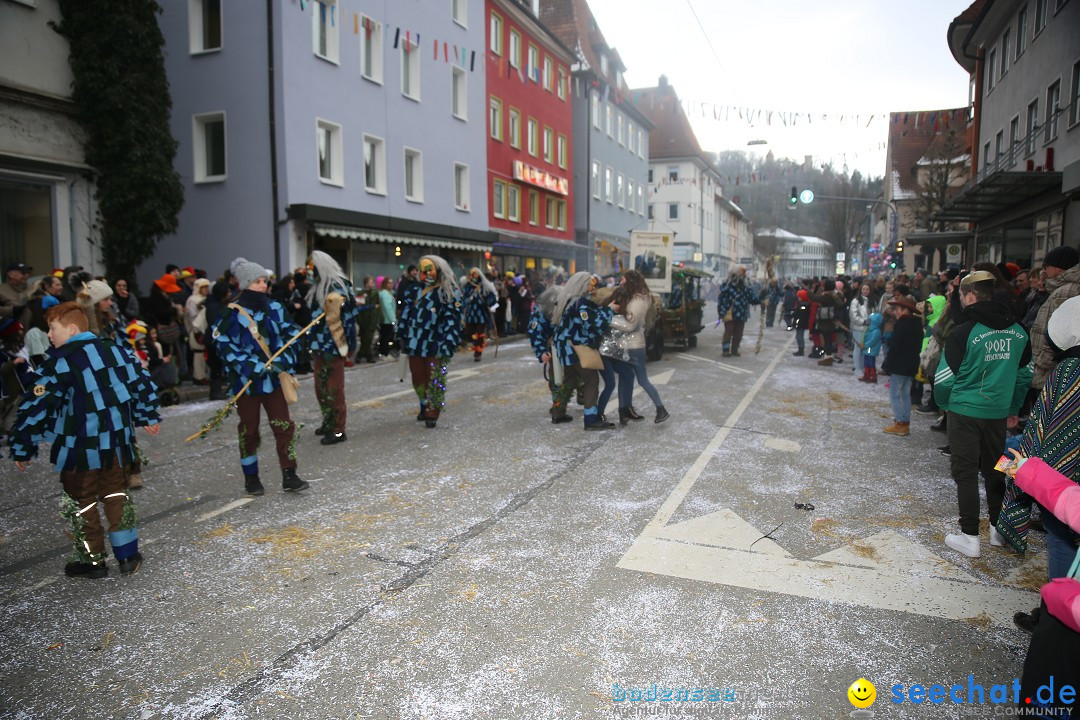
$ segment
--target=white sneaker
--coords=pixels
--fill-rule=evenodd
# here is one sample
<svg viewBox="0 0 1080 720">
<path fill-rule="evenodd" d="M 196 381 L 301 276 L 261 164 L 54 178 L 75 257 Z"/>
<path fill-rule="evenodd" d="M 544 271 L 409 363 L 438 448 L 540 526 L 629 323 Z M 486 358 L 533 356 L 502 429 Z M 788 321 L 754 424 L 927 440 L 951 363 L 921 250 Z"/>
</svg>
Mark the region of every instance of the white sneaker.
<svg viewBox="0 0 1080 720">
<path fill-rule="evenodd" d="M 1003 535 L 997 531 L 995 527 L 991 526 L 989 531 L 990 545 L 997 547 L 1006 547 L 1006 541 Z"/>
<path fill-rule="evenodd" d="M 959 533 L 961 534 L 946 534 L 944 540 L 946 545 L 950 548 L 959 552 L 964 555 L 972 558 L 976 558 L 980 556 L 980 542 L 978 536 Z"/>
</svg>

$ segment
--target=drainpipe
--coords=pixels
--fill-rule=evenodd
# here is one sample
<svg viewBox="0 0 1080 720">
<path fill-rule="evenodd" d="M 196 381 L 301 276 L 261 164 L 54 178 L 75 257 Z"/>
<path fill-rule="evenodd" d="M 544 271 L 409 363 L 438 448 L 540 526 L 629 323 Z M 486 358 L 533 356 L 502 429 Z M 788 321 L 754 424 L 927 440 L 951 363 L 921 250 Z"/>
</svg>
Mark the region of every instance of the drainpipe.
<svg viewBox="0 0 1080 720">
<path fill-rule="evenodd" d="M 593 127 L 591 118 L 592 98 L 592 90 L 590 89 L 589 101 L 586 106 L 586 138 L 587 172 L 586 176 L 588 188 L 585 194 L 586 202 L 586 245 L 589 256 L 589 271 L 595 271 L 595 254 L 591 234 L 591 205 L 592 201 L 591 174 L 592 161 L 591 150 L 591 139 Z"/>
<path fill-rule="evenodd" d="M 972 147 L 972 161 L 971 176 L 973 180 L 977 178 L 979 163 L 981 116 L 981 110 L 983 93 L 984 61 L 984 51 L 981 47 L 977 53 L 975 73 L 975 86 L 973 102 L 972 135 L 971 141 Z"/>
<path fill-rule="evenodd" d="M 274 255 L 274 271 L 276 277 L 281 278 L 280 239 L 279 222 L 277 157 L 276 142 L 276 107 L 275 84 L 273 0 L 266 0 L 267 28 L 267 71 L 268 93 L 268 122 L 270 146 L 271 181 L 272 201 L 272 224 Z"/>
</svg>

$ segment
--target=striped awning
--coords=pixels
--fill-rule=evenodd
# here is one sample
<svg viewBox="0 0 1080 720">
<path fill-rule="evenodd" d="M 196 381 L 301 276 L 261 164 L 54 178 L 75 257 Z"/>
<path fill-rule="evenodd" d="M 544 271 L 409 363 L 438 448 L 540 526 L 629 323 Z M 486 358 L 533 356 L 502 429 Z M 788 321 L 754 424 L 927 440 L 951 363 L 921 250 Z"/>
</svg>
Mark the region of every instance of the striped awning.
<svg viewBox="0 0 1080 720">
<path fill-rule="evenodd" d="M 478 252 L 490 252 L 494 248 L 488 243 L 472 242 L 427 236 L 403 234 L 381 231 L 360 229 L 353 227 L 316 223 L 314 227 L 315 234 L 322 237 L 339 238 L 370 242 L 378 242 L 396 245 L 410 245 L 429 248 L 451 249 Z"/>
</svg>

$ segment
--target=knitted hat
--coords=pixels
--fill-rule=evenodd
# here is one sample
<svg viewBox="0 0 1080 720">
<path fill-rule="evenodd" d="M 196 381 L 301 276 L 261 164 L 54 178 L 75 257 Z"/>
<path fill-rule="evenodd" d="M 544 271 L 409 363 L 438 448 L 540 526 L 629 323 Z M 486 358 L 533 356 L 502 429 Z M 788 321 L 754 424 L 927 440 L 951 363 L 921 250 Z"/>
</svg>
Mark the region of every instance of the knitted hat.
<svg viewBox="0 0 1080 720">
<path fill-rule="evenodd" d="M 101 301 L 113 296 L 113 290 L 106 282 L 99 280 L 90 280 L 84 287 L 84 291 L 89 297 L 91 304 L 96 304 Z"/>
<path fill-rule="evenodd" d="M 125 328 L 125 332 L 129 338 L 129 342 L 134 346 L 138 339 L 146 337 L 147 332 L 147 328 L 141 321 L 133 320 Z"/>
<path fill-rule="evenodd" d="M 1062 303 L 1051 315 L 1047 324 L 1047 336 L 1052 344 L 1061 351 L 1066 351 L 1080 344 L 1080 296 L 1075 296 Z"/>
<path fill-rule="evenodd" d="M 4 337 L 8 337 L 22 330 L 21 324 L 10 317 L 2 317 L 0 320 L 0 338 Z"/>
<path fill-rule="evenodd" d="M 195 280 L 193 287 L 194 294 L 198 294 L 201 288 L 205 286 L 209 287 L 211 284 L 209 280 L 205 278 L 199 278 Z"/>
<path fill-rule="evenodd" d="M 799 289 L 796 293 L 799 300 L 805 302 L 809 300 L 809 292 L 805 289 Z"/>
<path fill-rule="evenodd" d="M 181 292 L 179 285 L 177 284 L 175 276 L 170 273 L 166 273 L 161 278 L 154 280 L 154 284 L 166 294 L 173 294 Z"/>
<path fill-rule="evenodd" d="M 246 289 L 260 278 L 268 278 L 270 274 L 268 270 L 256 263 L 247 260 L 243 258 L 237 258 L 230 264 L 230 270 L 237 279 L 240 289 Z"/>
<path fill-rule="evenodd" d="M 1070 246 L 1059 246 L 1046 254 L 1043 261 L 1045 266 L 1049 266 L 1065 270 L 1071 269 L 1080 262 L 1080 254 L 1077 250 Z"/>
</svg>

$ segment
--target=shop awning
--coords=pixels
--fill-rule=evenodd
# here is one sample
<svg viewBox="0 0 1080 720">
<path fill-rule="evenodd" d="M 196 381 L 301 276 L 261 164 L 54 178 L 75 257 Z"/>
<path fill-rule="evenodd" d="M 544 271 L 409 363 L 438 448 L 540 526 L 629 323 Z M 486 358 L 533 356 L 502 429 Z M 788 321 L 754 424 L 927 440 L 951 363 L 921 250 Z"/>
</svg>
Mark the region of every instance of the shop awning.
<svg viewBox="0 0 1080 720">
<path fill-rule="evenodd" d="M 489 252 L 493 250 L 492 245 L 483 243 L 452 240 L 427 236 L 404 234 L 373 230 L 366 230 L 350 227 L 316 223 L 314 227 L 315 234 L 319 236 L 371 242 L 378 242 L 395 245 L 410 245 L 431 248 L 440 248 L 480 252 Z"/>
<path fill-rule="evenodd" d="M 628 238 L 622 238 L 604 235 L 605 236 L 595 235 L 592 238 L 595 249 L 601 242 L 605 242 L 622 252 L 629 253 L 630 251 L 630 242 Z"/>
<path fill-rule="evenodd" d="M 1049 191 L 1062 191 L 1062 172 L 1016 172 L 998 171 L 990 174 L 976 183 L 967 187 L 948 202 L 942 210 L 935 214 L 934 220 L 977 222 L 993 216 Z"/>
<path fill-rule="evenodd" d="M 498 231 L 497 239 L 494 243 L 496 251 L 506 254 L 526 254 L 565 259 L 576 259 L 580 251 L 584 248 L 573 241 L 548 238 L 541 236 L 505 231 Z"/>
<path fill-rule="evenodd" d="M 966 245 L 974 236 L 974 232 L 969 230 L 959 231 L 915 232 L 907 234 L 906 240 L 909 245 L 934 248 L 940 248 L 955 244 Z"/>
</svg>

